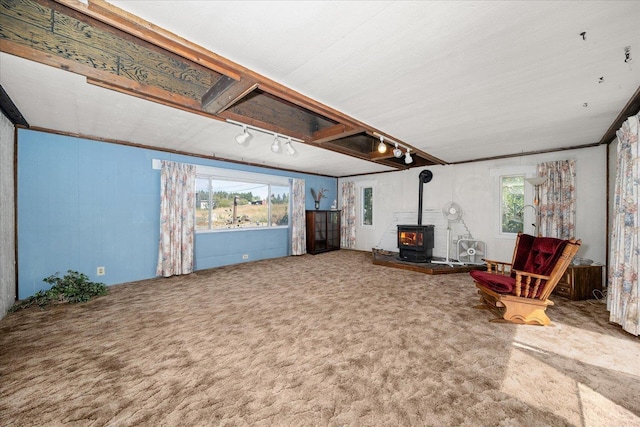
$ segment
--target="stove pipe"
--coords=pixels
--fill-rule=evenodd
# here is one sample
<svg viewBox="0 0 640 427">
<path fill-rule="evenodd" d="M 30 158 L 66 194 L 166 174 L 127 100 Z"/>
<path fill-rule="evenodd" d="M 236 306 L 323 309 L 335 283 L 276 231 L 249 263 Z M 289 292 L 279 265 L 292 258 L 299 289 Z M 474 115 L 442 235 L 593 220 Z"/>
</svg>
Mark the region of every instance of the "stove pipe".
<svg viewBox="0 0 640 427">
<path fill-rule="evenodd" d="M 426 169 L 421 171 L 419 175 L 419 190 L 418 213 L 418 225 L 422 225 L 422 216 L 423 194 L 423 188 L 425 184 L 431 181 L 433 175 L 431 171 Z"/>
</svg>

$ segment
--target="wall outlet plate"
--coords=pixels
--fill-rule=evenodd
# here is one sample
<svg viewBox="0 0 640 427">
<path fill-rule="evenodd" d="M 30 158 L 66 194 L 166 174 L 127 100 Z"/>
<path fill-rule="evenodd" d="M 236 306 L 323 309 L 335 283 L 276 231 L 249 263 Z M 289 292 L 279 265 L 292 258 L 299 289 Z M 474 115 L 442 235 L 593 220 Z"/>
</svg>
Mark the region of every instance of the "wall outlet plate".
<svg viewBox="0 0 640 427">
<path fill-rule="evenodd" d="M 105 267 L 103 266 L 99 267 L 98 266 L 96 272 L 97 276 L 101 276 L 105 275 L 106 271 Z"/>
</svg>

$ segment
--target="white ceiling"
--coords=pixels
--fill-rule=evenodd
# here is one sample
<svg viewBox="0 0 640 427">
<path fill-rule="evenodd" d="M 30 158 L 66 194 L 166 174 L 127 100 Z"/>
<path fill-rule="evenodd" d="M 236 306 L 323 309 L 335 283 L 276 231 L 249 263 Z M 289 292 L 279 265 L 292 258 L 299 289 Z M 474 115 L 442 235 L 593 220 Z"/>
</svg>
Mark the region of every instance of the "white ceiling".
<svg viewBox="0 0 640 427">
<path fill-rule="evenodd" d="M 116 0 L 111 3 L 252 70 L 448 162 L 452 162 L 598 143 L 640 84 L 640 1 L 474 1 L 401 1 L 393 2 L 371 1 L 192 1 Z M 0 82 L 31 126 L 124 141 L 288 169 L 338 176 L 384 171 L 391 168 L 298 143 L 296 157 L 269 151 L 272 137 L 256 132 L 247 147 L 238 146 L 232 138 L 240 132 L 238 127 L 87 84 L 83 77 L 2 53 L 0 57 Z M 630 45 L 631 61 L 625 63 L 625 49 Z"/>
</svg>

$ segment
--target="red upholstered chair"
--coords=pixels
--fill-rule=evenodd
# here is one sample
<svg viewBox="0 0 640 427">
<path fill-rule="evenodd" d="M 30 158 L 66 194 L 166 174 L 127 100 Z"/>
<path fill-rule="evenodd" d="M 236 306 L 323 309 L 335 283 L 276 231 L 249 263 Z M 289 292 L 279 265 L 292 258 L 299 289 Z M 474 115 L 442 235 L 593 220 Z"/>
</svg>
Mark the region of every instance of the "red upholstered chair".
<svg viewBox="0 0 640 427">
<path fill-rule="evenodd" d="M 580 240 L 564 240 L 547 237 L 537 237 L 519 232 L 511 264 L 487 259 L 487 271 L 474 270 L 470 272 L 481 297 L 481 304 L 475 308 L 490 309 L 500 316 L 493 321 L 505 321 L 513 323 L 547 325 L 551 322 L 545 312 L 547 306 L 554 304 L 548 298 L 576 254 L 581 244 Z"/>
</svg>

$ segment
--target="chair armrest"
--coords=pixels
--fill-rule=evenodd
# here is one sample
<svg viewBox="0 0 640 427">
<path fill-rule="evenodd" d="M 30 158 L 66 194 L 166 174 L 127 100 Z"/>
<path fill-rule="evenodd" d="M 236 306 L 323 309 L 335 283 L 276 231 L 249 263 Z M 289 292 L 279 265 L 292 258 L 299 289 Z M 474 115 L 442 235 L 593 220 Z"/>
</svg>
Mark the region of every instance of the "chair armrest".
<svg viewBox="0 0 640 427">
<path fill-rule="evenodd" d="M 551 280 L 550 276 L 527 272 L 519 270 L 512 270 L 516 273 L 514 294 L 519 297 L 536 298 L 541 282 Z M 524 289 L 522 289 L 522 285 L 524 285 Z"/>
<path fill-rule="evenodd" d="M 494 260 L 484 259 L 483 260 L 487 265 L 487 270 L 488 272 L 492 272 L 496 274 L 505 275 L 505 267 L 511 267 L 512 265 L 511 263 L 498 261 Z"/>
<path fill-rule="evenodd" d="M 543 280 L 548 280 L 552 277 L 546 275 L 542 275 L 534 273 L 524 271 L 520 270 L 513 270 L 517 276 L 531 277 L 531 278 Z"/>
</svg>

